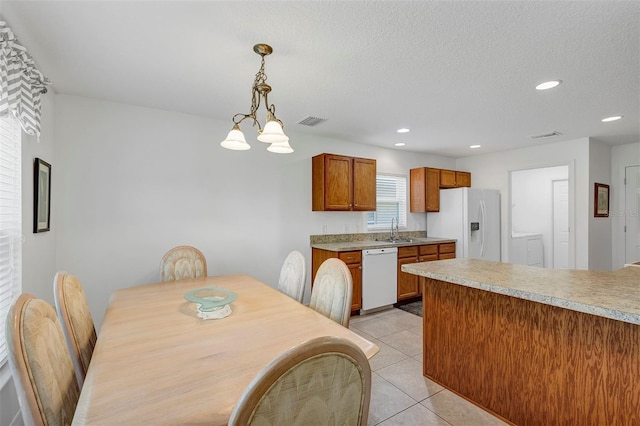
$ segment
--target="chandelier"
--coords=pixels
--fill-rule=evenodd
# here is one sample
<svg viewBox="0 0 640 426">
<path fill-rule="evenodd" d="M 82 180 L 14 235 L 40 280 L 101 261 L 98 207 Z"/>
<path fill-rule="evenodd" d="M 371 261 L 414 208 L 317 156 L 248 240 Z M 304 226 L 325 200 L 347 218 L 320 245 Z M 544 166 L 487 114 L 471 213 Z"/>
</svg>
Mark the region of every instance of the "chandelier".
<svg viewBox="0 0 640 426">
<path fill-rule="evenodd" d="M 266 150 L 276 153 L 289 153 L 294 152 L 288 142 L 289 138 L 283 133 L 283 123 L 275 116 L 275 106 L 268 103 L 268 95 L 271 90 L 271 86 L 266 83 L 267 77 L 264 71 L 265 62 L 264 57 L 272 53 L 272 47 L 266 44 L 256 44 L 253 48 L 254 52 L 261 56 L 261 66 L 255 77 L 252 89 L 252 95 L 251 108 L 249 114 L 238 113 L 231 118 L 234 124 L 232 129 L 228 134 L 225 140 L 220 143 L 222 147 L 233 150 L 247 150 L 252 147 L 246 142 L 244 135 L 240 129 L 240 124 L 246 119 L 251 119 L 253 122 L 252 126 L 258 125 L 258 134 L 257 139 L 262 142 L 271 144 Z M 256 113 L 263 99 L 266 110 L 266 123 L 263 129 L 256 116 Z"/>
</svg>

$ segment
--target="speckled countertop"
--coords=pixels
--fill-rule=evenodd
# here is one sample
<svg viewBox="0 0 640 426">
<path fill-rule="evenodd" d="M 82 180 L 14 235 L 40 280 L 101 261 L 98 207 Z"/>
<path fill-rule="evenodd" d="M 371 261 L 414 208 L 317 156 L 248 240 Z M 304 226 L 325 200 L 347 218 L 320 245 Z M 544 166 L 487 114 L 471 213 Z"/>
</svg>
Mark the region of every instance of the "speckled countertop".
<svg viewBox="0 0 640 426">
<path fill-rule="evenodd" d="M 631 266 L 614 271 L 563 270 L 542 268 L 465 258 L 432 262 L 414 263 L 401 266 L 403 271 L 417 275 L 541 303 L 621 321 L 640 325 L 640 268 Z"/>
<path fill-rule="evenodd" d="M 406 240 L 401 242 L 391 242 L 387 240 L 388 232 L 384 236 L 380 236 L 378 240 L 373 239 L 363 240 L 353 239 L 355 240 L 342 241 L 338 240 L 318 241 L 311 240 L 311 247 L 335 252 L 374 249 L 380 248 L 413 246 L 419 245 L 455 242 L 455 239 L 432 238 L 422 237 L 415 237 L 407 235 L 400 235 Z"/>
</svg>

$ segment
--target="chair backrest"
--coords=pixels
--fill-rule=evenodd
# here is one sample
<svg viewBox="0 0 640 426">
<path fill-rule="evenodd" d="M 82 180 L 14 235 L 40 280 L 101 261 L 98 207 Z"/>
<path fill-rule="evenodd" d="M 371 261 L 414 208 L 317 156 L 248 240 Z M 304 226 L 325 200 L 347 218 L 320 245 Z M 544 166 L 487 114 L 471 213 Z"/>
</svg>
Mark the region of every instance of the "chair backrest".
<svg viewBox="0 0 640 426">
<path fill-rule="evenodd" d="M 75 276 L 58 271 L 54 279 L 54 297 L 56 309 L 73 363 L 79 386 L 82 387 L 93 353 L 97 338 L 94 324 L 83 288 L 80 282 Z"/>
<path fill-rule="evenodd" d="M 206 259 L 202 252 L 194 247 L 185 245 L 175 247 L 168 251 L 162 258 L 160 266 L 160 277 L 163 282 L 190 278 L 207 277 L 207 268 Z"/>
<path fill-rule="evenodd" d="M 292 250 L 286 258 L 282 266 L 279 277 L 278 285 L 277 289 L 281 292 L 302 303 L 303 302 L 305 281 L 306 277 L 306 265 L 304 256 L 298 250 Z"/>
<path fill-rule="evenodd" d="M 228 424 L 232 426 L 249 425 L 309 425 L 313 424 L 328 425 L 367 425 L 371 391 L 371 371 L 369 363 L 363 351 L 349 340 L 335 336 L 325 336 L 310 340 L 286 351 L 269 363 L 253 380 L 240 397 L 233 410 Z"/>
<path fill-rule="evenodd" d="M 347 266 L 342 260 L 335 258 L 331 258 L 324 261 L 320 266 L 316 274 L 311 293 L 310 303 L 309 307 L 317 311 L 348 328 L 351 310 L 353 286 L 351 274 Z"/>
<path fill-rule="evenodd" d="M 6 323 L 6 335 L 9 352 L 9 360 L 22 412 L 23 422 L 28 425 L 67 425 L 71 424 L 79 397 L 80 391 L 75 375 L 74 368 L 56 312 L 50 304 L 29 294 L 22 294 L 13 305 L 8 315 Z"/>
</svg>

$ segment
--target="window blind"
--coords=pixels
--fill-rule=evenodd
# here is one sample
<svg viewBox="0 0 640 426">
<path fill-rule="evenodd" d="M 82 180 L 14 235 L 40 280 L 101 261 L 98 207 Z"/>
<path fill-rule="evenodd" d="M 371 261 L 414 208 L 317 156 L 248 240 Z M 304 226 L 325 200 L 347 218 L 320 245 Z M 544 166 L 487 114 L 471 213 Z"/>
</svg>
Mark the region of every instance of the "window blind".
<svg viewBox="0 0 640 426">
<path fill-rule="evenodd" d="M 368 229 L 390 229 L 391 222 L 392 218 L 397 218 L 399 222 L 399 227 L 406 227 L 407 223 L 406 204 L 406 176 L 391 175 L 385 174 L 378 174 L 376 177 L 376 193 L 377 211 L 368 213 Z"/>
<path fill-rule="evenodd" d="M 22 237 L 21 220 L 22 216 L 21 199 L 21 147 L 20 143 L 21 131 L 19 121 L 9 116 L 0 118 L 0 367 L 7 361 L 7 348 L 5 338 L 5 323 L 9 308 L 21 291 L 21 247 Z"/>
</svg>

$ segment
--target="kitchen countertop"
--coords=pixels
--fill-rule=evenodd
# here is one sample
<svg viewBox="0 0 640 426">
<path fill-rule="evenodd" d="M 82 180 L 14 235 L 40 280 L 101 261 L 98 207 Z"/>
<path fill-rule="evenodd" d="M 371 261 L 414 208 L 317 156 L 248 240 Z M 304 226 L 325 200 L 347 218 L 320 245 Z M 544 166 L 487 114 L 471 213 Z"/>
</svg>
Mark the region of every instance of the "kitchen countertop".
<svg viewBox="0 0 640 426">
<path fill-rule="evenodd" d="M 410 238 L 405 241 L 399 242 L 392 242 L 384 240 L 377 241 L 377 240 L 350 241 L 342 242 L 318 243 L 312 243 L 310 247 L 319 249 L 337 252 L 383 248 L 392 247 L 401 247 L 434 244 L 456 242 L 456 239 L 449 239 L 424 237 L 425 238 Z"/>
<path fill-rule="evenodd" d="M 551 269 L 465 258 L 402 265 L 402 270 L 408 273 L 527 300 L 607 318 L 640 325 L 640 268 L 631 266 L 614 271 L 566 270 Z"/>
</svg>

